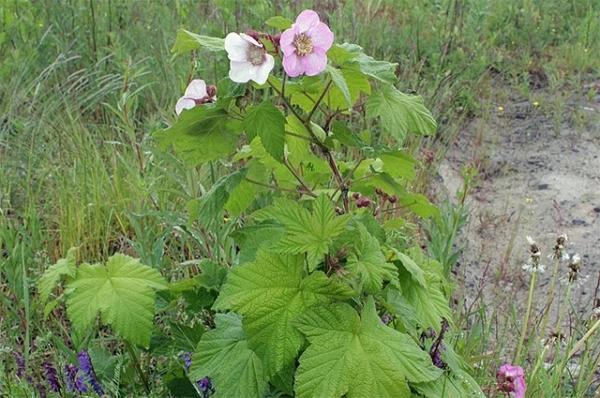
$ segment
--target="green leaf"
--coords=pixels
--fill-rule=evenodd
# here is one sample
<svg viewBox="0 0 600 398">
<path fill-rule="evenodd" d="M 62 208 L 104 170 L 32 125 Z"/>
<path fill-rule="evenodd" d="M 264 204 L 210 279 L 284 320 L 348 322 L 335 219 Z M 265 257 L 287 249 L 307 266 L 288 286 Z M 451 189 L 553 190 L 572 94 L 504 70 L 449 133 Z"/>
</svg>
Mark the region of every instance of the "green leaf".
<svg viewBox="0 0 600 398">
<path fill-rule="evenodd" d="M 262 398 L 268 387 L 267 380 L 264 374 L 261 360 L 254 351 L 249 348 L 245 333 L 242 328 L 241 316 L 231 313 L 229 314 L 217 314 L 215 320 L 216 328 L 203 334 L 203 335 L 192 358 L 192 364 L 190 370 L 190 379 L 195 381 L 208 376 L 212 381 L 215 392 L 211 397 L 216 398 L 244 397 L 251 398 Z"/>
<path fill-rule="evenodd" d="M 289 19 L 282 16 L 275 16 L 271 17 L 265 22 L 267 26 L 269 26 L 279 30 L 285 30 L 289 28 L 290 28 L 293 23 L 293 21 L 289 20 Z"/>
<path fill-rule="evenodd" d="M 332 124 L 332 138 L 338 141 L 345 146 L 360 148 L 366 147 L 367 145 L 361 138 L 358 134 L 353 133 L 347 125 L 347 124 L 339 120 L 335 120 Z"/>
<path fill-rule="evenodd" d="M 334 79 L 336 85 L 330 89 L 327 98 L 327 105 L 333 109 L 344 109 L 351 108 L 357 101 L 361 93 L 370 94 L 371 92 L 371 87 L 367 76 L 361 72 L 355 64 L 343 66 L 340 70 L 329 66 L 330 69 L 335 69 L 343 80 L 340 87 Z"/>
<path fill-rule="evenodd" d="M 357 65 L 362 73 L 374 79 L 384 83 L 393 84 L 397 79 L 395 73 L 398 64 L 384 61 L 378 61 L 370 56 L 366 55 L 361 47 L 355 44 L 344 43 L 340 45 L 334 45 L 327 54 L 333 62 L 339 65 L 343 65 L 349 63 Z"/>
<path fill-rule="evenodd" d="M 408 256 L 395 249 L 392 249 L 395 255 L 402 265 L 410 274 L 414 280 L 424 287 L 426 286 L 425 275 L 422 269 Z"/>
<path fill-rule="evenodd" d="M 428 200 L 424 195 L 414 193 L 406 192 L 399 196 L 399 201 L 402 206 L 410 209 L 414 213 L 419 216 L 424 218 L 433 217 L 439 217 L 439 209 Z"/>
<path fill-rule="evenodd" d="M 306 274 L 303 257 L 277 254 L 261 251 L 254 262 L 233 268 L 230 272 L 218 298 L 214 305 L 215 309 L 232 309 L 244 316 L 244 327 L 248 335 L 249 345 L 262 359 L 265 372 L 269 377 L 292 364 L 304 340 L 292 322 L 316 304 L 329 302 L 333 299 L 342 299 L 350 297 L 355 293 L 350 289 L 330 279 L 323 272 L 315 272 L 310 275 Z"/>
<path fill-rule="evenodd" d="M 390 85 L 380 85 L 378 89 L 370 96 L 366 103 L 367 115 L 371 118 L 379 117 L 383 130 L 393 135 L 398 141 L 402 142 L 408 133 L 412 133 L 426 135 L 434 133 L 437 126 L 433 117 L 429 111 L 424 105 L 421 97 L 404 94 Z"/>
<path fill-rule="evenodd" d="M 300 318 L 298 322 L 300 330 L 306 335 L 310 344 L 300 358 L 300 365 L 296 374 L 295 392 L 299 398 L 307 397 L 334 398 L 345 396 L 352 398 L 366 397 L 391 398 L 411 396 L 407 382 L 426 382 L 436 380 L 443 373 L 431 364 L 431 359 L 410 337 L 386 326 L 381 322 L 375 308 L 373 299 L 369 298 L 360 317 L 352 307 L 346 304 L 339 304 L 320 307 Z"/>
<path fill-rule="evenodd" d="M 204 223 L 210 224 L 216 221 L 221 222 L 223 217 L 223 209 L 229 198 L 230 194 L 244 179 L 247 169 L 243 168 L 221 178 L 198 200 L 192 203 L 189 208 L 192 218 L 197 218 Z"/>
<path fill-rule="evenodd" d="M 432 382 L 415 384 L 414 387 L 419 393 L 428 398 L 438 398 L 442 396 L 445 398 L 485 398 L 484 394 L 481 390 L 476 381 L 465 371 L 460 370 L 446 375 Z"/>
<path fill-rule="evenodd" d="M 198 280 L 197 286 L 200 286 L 208 290 L 218 291 L 223 283 L 227 274 L 227 268 L 218 264 L 215 262 L 208 259 L 204 259 L 200 261 L 199 266 L 201 270 L 201 274 L 197 276 Z"/>
<path fill-rule="evenodd" d="M 439 279 L 429 273 L 425 273 L 425 286 L 415 283 L 412 275 L 408 276 L 406 271 L 400 269 L 400 281 L 402 294 L 406 301 L 411 304 L 419 321 L 420 326 L 425 329 L 430 327 L 435 330 L 439 329 L 442 319 L 450 320 L 452 316 L 447 299 L 442 291 Z"/>
<path fill-rule="evenodd" d="M 270 155 L 277 160 L 282 161 L 284 155 L 285 133 L 285 117 L 279 109 L 274 106 L 271 102 L 267 100 L 256 106 L 252 106 L 245 115 L 244 121 L 244 125 L 250 142 L 254 137 L 259 136 L 264 147 Z"/>
<path fill-rule="evenodd" d="M 172 53 L 179 55 L 198 49 L 205 49 L 212 52 L 224 51 L 224 39 L 200 35 L 188 31 L 184 29 L 179 29 L 174 45 L 171 50 Z"/>
<path fill-rule="evenodd" d="M 312 271 L 327 252 L 335 237 L 343 232 L 349 219 L 348 215 L 337 216 L 331 203 L 327 196 L 322 194 L 315 200 L 312 213 L 294 201 L 286 199 L 280 199 L 271 207 L 257 212 L 258 219 L 274 219 L 282 224 L 286 229 L 285 234 L 273 247 L 274 251 L 290 254 L 297 254 L 308 253 L 310 270 Z"/>
<path fill-rule="evenodd" d="M 232 154 L 235 150 L 238 140 L 238 135 L 241 130 L 241 126 L 238 120 L 231 119 L 225 110 L 216 105 L 207 104 L 183 111 L 175 124 L 166 129 L 157 131 L 153 135 L 160 149 L 165 150 L 171 146 L 182 159 L 193 166 L 213 160 L 217 160 Z"/>
<path fill-rule="evenodd" d="M 281 238 L 284 234 L 284 227 L 277 223 L 271 222 L 265 222 L 253 225 L 246 226 L 232 233 L 232 236 L 241 248 L 240 253 L 240 264 L 254 260 L 258 251 L 262 247 L 268 247 Z"/>
<path fill-rule="evenodd" d="M 150 341 L 154 312 L 154 290 L 166 289 L 167 285 L 158 271 L 142 264 L 136 259 L 120 254 L 116 254 L 108 259 L 106 265 L 97 264 L 93 265 L 84 264 L 77 269 L 77 278 L 68 285 L 67 311 L 74 328 L 83 335 L 93 325 L 99 312 L 102 322 L 109 325 L 127 341 L 147 347 Z"/>
<path fill-rule="evenodd" d="M 342 71 L 330 65 L 327 65 L 326 69 L 335 85 L 341 92 L 346 103 L 346 108 L 351 108 L 353 105 L 352 96 L 351 98 L 350 90 L 342 72 Z"/>
<path fill-rule="evenodd" d="M 397 279 L 397 270 L 395 266 L 387 262 L 381 250 L 378 240 L 370 234 L 362 224 L 358 223 L 357 226 L 358 232 L 353 247 L 353 251 L 348 257 L 346 268 L 358 276 L 363 283 L 363 289 L 368 293 L 375 293 L 381 290 L 384 281 L 391 281 Z"/>
<path fill-rule="evenodd" d="M 48 268 L 40 278 L 38 282 L 38 289 L 41 301 L 44 305 L 46 303 L 52 291 L 58 284 L 62 276 L 68 276 L 72 278 L 76 277 L 76 258 L 77 248 L 72 248 L 68 250 L 66 258 L 59 259 L 56 263 Z"/>
<path fill-rule="evenodd" d="M 413 181 L 416 175 L 415 168 L 416 161 L 408 154 L 402 151 L 389 151 L 379 154 L 378 156 L 383 162 L 383 171 L 396 178 L 403 178 L 409 181 Z"/>
</svg>

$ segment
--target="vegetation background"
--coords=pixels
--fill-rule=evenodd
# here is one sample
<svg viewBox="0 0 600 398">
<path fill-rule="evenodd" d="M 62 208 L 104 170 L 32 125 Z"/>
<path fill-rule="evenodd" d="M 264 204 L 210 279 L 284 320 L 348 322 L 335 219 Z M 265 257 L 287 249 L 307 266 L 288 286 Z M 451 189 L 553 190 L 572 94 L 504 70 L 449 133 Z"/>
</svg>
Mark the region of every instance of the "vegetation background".
<svg viewBox="0 0 600 398">
<path fill-rule="evenodd" d="M 52 328 L 43 321 L 42 309 L 31 300 L 36 281 L 47 266 L 64 256 L 70 247 L 79 247 L 79 256 L 88 261 L 101 260 L 118 251 L 141 258 L 143 263 L 162 267 L 172 273 L 184 272 L 180 264 L 195 258 L 198 242 L 185 228 L 185 204 L 205 191 L 213 176 L 205 169 L 188 170 L 177 158 L 154 149 L 151 133 L 175 121 L 174 104 L 193 76 L 212 81 L 226 73 L 227 61 L 198 55 L 174 58 L 170 51 L 179 27 L 216 37 L 262 24 L 271 15 L 291 16 L 306 8 L 313 8 L 328 21 L 338 40 L 358 43 L 376 58 L 400 63 L 398 69 L 403 91 L 420 93 L 440 124 L 437 136 L 407 143 L 416 157 L 423 161 L 416 189 L 439 199 L 437 170 L 446 153 L 471 120 L 503 111 L 502 100 L 515 92 L 534 103 L 544 102 L 540 110 L 559 129 L 565 119 L 579 127 L 599 121 L 584 112 L 571 113 L 566 105 L 572 97 L 595 100 L 600 88 L 596 82 L 600 75 L 600 2 L 596 0 L 325 0 L 288 2 L 273 0 L 136 0 L 78 0 L 44 1 L 0 0 L 0 291 L 0 349 L 3 367 L 9 364 L 8 352 L 33 336 L 46 336 Z M 509 321 L 503 334 L 489 317 L 481 316 L 476 333 L 467 333 L 462 349 L 479 365 L 475 373 L 482 386 L 492 386 L 505 339 L 510 340 L 515 321 Z M 594 392 L 593 370 L 579 394 Z M 453 243 L 457 230 L 451 228 L 436 235 Z M 473 170 L 480 170 L 485 158 L 467 159 Z M 450 268 L 457 257 L 447 257 Z"/>
</svg>

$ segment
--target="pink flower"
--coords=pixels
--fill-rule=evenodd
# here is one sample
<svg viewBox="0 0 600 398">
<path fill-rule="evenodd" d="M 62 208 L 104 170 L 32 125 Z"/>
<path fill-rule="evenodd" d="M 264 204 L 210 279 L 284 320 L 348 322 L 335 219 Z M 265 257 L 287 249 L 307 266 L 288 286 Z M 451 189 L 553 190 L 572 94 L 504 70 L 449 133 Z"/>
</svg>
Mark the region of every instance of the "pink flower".
<svg viewBox="0 0 600 398">
<path fill-rule="evenodd" d="M 184 96 L 180 97 L 176 104 L 175 109 L 178 116 L 184 109 L 190 109 L 195 107 L 195 106 L 216 100 L 216 90 L 214 86 L 206 86 L 206 83 L 200 79 L 194 79 L 189 84 L 185 91 Z"/>
<path fill-rule="evenodd" d="M 333 44 L 334 36 L 330 29 L 325 23 L 321 22 L 317 13 L 311 10 L 305 10 L 298 15 L 294 24 L 288 29 L 281 34 L 280 42 L 280 46 L 283 53 L 283 66 L 287 74 L 291 77 L 296 77 L 305 74 L 309 76 L 314 76 L 324 71 L 327 64 L 327 58 L 326 53 Z"/>
<path fill-rule="evenodd" d="M 497 377 L 498 389 L 503 392 L 509 393 L 511 397 L 518 398 L 525 398 L 526 386 L 523 368 L 519 366 L 504 364 L 499 369 L 497 373 Z"/>
</svg>

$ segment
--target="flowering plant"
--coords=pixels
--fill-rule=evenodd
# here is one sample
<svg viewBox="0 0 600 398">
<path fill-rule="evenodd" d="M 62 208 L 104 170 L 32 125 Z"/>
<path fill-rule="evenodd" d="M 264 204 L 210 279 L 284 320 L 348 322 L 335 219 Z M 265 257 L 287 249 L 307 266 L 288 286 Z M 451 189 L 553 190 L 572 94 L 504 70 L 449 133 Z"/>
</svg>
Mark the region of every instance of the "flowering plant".
<svg viewBox="0 0 600 398">
<path fill-rule="evenodd" d="M 218 100 L 198 102 L 182 111 L 173 126 L 154 134 L 160 148 L 171 148 L 192 166 L 220 165 L 221 178 L 201 197 L 188 204 L 189 216 L 206 228 L 220 230 L 224 219 L 235 231 L 227 230 L 236 250 L 232 263 L 218 265 L 226 275 L 210 308 L 214 327 L 201 336 L 189 367 L 190 381 L 210 380 L 215 397 L 262 397 L 266 392 L 311 397 L 371 396 L 386 397 L 417 395 L 437 398 L 443 389 L 459 396 L 483 396 L 464 364 L 443 339 L 449 328 L 448 285 L 439 265 L 411 244 L 406 222 L 417 217 L 436 217 L 438 210 L 424 196 L 410 192 L 417 162 L 402 149 L 407 134 L 428 135 L 436 130 L 436 123 L 420 97 L 402 93 L 395 86 L 397 64 L 375 60 L 355 44 L 334 44 L 334 34 L 315 11 L 305 9 L 293 22 L 279 16 L 266 21 L 279 32 L 230 32 L 223 41 L 181 30 L 173 51 L 225 51 L 230 64 L 229 78 L 216 82 Z"/>
<path fill-rule="evenodd" d="M 77 334 L 90 336 L 98 318 L 125 340 L 140 380 L 149 394 L 154 382 L 139 365 L 134 347 L 148 348 L 158 356 L 169 352 L 178 369 L 169 371 L 163 384 L 174 397 L 190 391 L 201 397 L 253 397 L 274 396 L 325 397 L 484 396 L 469 374 L 467 364 L 455 353 L 448 337 L 453 334 L 449 298 L 450 287 L 441 265 L 423 253 L 413 225 L 418 218 L 438 217 L 438 209 L 424 196 L 410 191 L 419 163 L 404 150 L 406 136 L 434 134 L 437 125 L 421 98 L 397 90 L 396 64 L 371 58 L 357 44 L 334 44 L 334 34 L 315 11 L 305 10 L 293 22 L 282 17 L 269 18 L 267 25 L 277 31 L 231 32 L 223 39 L 179 31 L 173 51 L 178 54 L 190 51 L 206 51 L 229 61 L 229 76 L 215 82 L 194 78 L 175 105 L 176 120 L 171 126 L 153 134 L 160 149 L 173 150 L 186 164 L 210 175 L 210 188 L 186 204 L 191 227 L 180 230 L 197 238 L 205 258 L 196 263 L 197 274 L 167 283 L 158 271 L 120 253 L 101 264 L 75 266 L 72 256 L 51 267 L 39 282 L 43 300 L 47 300 L 58 281 L 65 278 L 67 313 Z M 163 309 L 182 306 L 198 323 L 154 322 L 155 295 L 160 295 Z M 98 395 L 103 387 L 85 350 L 79 356 L 80 372 Z M 69 368 L 70 385 L 77 383 L 77 368 Z M 169 341 L 168 349 L 156 342 Z"/>
</svg>

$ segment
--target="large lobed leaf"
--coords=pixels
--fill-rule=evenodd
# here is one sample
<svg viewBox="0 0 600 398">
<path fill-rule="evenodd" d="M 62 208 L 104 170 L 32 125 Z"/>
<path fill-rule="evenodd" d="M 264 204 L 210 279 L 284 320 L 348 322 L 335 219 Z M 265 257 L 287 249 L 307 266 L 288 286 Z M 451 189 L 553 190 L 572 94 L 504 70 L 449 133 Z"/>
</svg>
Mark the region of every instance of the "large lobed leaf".
<svg viewBox="0 0 600 398">
<path fill-rule="evenodd" d="M 76 277 L 76 255 L 77 249 L 74 248 L 69 249 L 65 258 L 60 259 L 54 264 L 48 268 L 40 278 L 38 282 L 38 286 L 41 302 L 45 303 L 48 299 L 53 289 L 59 282 L 62 276 L 68 276 L 72 278 Z"/>
<path fill-rule="evenodd" d="M 79 332 L 83 333 L 93 326 L 98 313 L 104 323 L 108 324 L 127 341 L 148 347 L 151 335 L 154 309 L 155 290 L 168 288 L 165 281 L 157 270 L 141 264 L 138 260 L 122 254 L 116 254 L 107 261 L 106 265 L 98 264 L 93 265 L 85 264 L 80 266 L 77 271 L 77 278 L 68 284 L 67 313 L 74 327 Z"/>
<path fill-rule="evenodd" d="M 257 218 L 264 219 L 273 218 L 285 227 L 285 234 L 273 247 L 274 251 L 291 254 L 308 254 L 310 271 L 314 269 L 318 263 L 328 251 L 335 237 L 343 232 L 349 219 L 349 215 L 336 215 L 333 207 L 326 195 L 322 194 L 314 201 L 312 213 L 294 201 L 280 198 L 272 207 L 258 211 Z"/>
<path fill-rule="evenodd" d="M 408 133 L 412 133 L 424 135 L 433 134 L 437 127 L 435 120 L 428 109 L 425 106 L 421 97 L 405 94 L 399 91 L 394 87 L 390 85 L 380 85 L 379 89 L 371 95 L 366 104 L 368 116 L 372 118 L 379 117 L 383 130 L 393 135 L 398 141 L 402 142 Z"/>
<path fill-rule="evenodd" d="M 267 380 L 264 374 L 261 360 L 255 352 L 249 348 L 242 325 L 241 317 L 235 314 L 217 314 L 215 320 L 216 328 L 208 332 L 204 333 L 192 358 L 192 364 L 190 370 L 190 378 L 195 381 L 205 377 L 210 377 L 214 387 L 215 393 L 210 397 L 217 398 L 244 397 L 249 398 L 262 398 L 267 388 Z"/>
<path fill-rule="evenodd" d="M 224 51 L 224 39 L 195 34 L 184 29 L 180 29 L 177 33 L 176 39 L 171 51 L 173 53 L 178 55 L 199 49 L 205 49 L 214 52 Z"/>
<path fill-rule="evenodd" d="M 367 397 L 390 398 L 411 396 L 407 382 L 420 383 L 436 380 L 442 373 L 439 369 L 433 366 L 429 357 L 410 337 L 386 326 L 379 319 L 373 299 L 369 298 L 360 316 L 352 307 L 346 304 L 323 306 L 301 317 L 298 322 L 299 328 L 311 343 L 301 356 L 295 384 L 295 391 L 299 398 L 307 397 L 334 398 L 345 396 L 351 398 Z"/>
<path fill-rule="evenodd" d="M 185 161 L 191 165 L 195 165 L 226 157 L 234 152 L 238 141 L 238 135 L 241 130 L 240 122 L 230 118 L 227 112 L 219 106 L 211 104 L 198 106 L 183 111 L 176 122 L 169 128 L 155 132 L 153 136 L 159 147 L 164 150 L 170 147 Z"/>
<path fill-rule="evenodd" d="M 276 254 L 260 250 L 254 262 L 234 268 L 229 275 L 213 308 L 220 309 L 232 309 L 244 316 L 244 327 L 248 335 L 249 345 L 262 359 L 266 374 L 270 377 L 287 366 L 291 366 L 304 340 L 302 335 L 293 322 L 301 315 L 313 310 L 310 308 L 316 304 L 330 303 L 332 299 L 341 299 L 351 297 L 354 293 L 351 289 L 334 281 L 319 271 L 307 275 L 305 270 L 303 256 Z"/>
<path fill-rule="evenodd" d="M 382 287 L 384 281 L 388 281 L 397 280 L 397 270 L 395 266 L 387 262 L 383 254 L 378 240 L 369 233 L 364 225 L 357 223 L 358 234 L 353 245 L 353 251 L 348 257 L 346 268 L 358 276 L 363 285 L 363 290 L 368 293 L 377 293 Z"/>
</svg>

